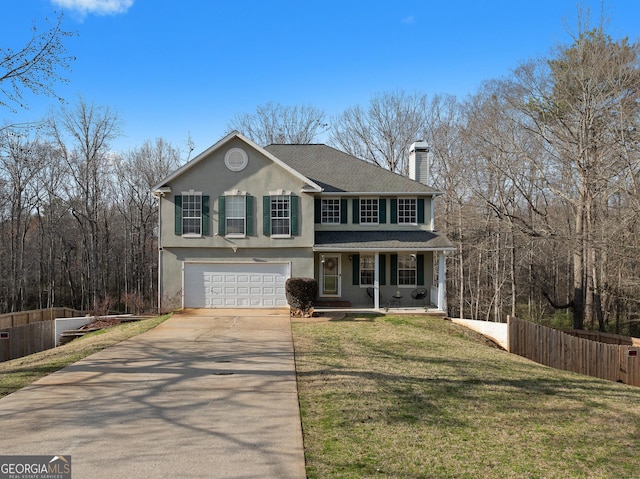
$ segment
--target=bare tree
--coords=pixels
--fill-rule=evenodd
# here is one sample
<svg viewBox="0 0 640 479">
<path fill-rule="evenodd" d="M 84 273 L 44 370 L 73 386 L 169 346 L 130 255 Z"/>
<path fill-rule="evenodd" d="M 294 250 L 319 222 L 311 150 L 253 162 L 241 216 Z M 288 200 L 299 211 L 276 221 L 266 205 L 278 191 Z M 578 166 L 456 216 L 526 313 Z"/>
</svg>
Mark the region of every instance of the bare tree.
<svg viewBox="0 0 640 479">
<path fill-rule="evenodd" d="M 147 141 L 143 145 L 128 152 L 117 164 L 116 173 L 119 179 L 116 189 L 118 198 L 116 207 L 124 223 L 124 271 L 121 277 L 124 282 L 124 295 L 123 302 L 126 309 L 131 310 L 142 307 L 146 301 L 149 306 L 155 299 L 156 258 L 157 246 L 154 232 L 157 227 L 157 207 L 155 198 L 150 194 L 151 187 L 181 164 L 179 151 L 159 137 L 154 143 Z"/>
<path fill-rule="evenodd" d="M 403 175 L 408 175 L 408 153 L 410 145 L 420 138 L 426 124 L 427 99 L 425 95 L 416 93 L 410 94 L 400 91 L 379 94 L 372 97 L 366 110 L 359 106 L 351 107 L 332 121 L 330 142 L 347 153 Z"/>
<path fill-rule="evenodd" d="M 247 113 L 236 115 L 228 125 L 228 131 L 237 130 L 258 144 L 264 146 L 276 143 L 307 144 L 316 142 L 318 138 L 327 128 L 325 120 L 325 112 L 313 106 L 284 106 L 278 103 L 269 103 L 258 106 L 254 114 Z"/>
<path fill-rule="evenodd" d="M 26 247 L 27 243 L 27 234 L 31 226 L 33 210 L 38 206 L 39 197 L 35 179 L 43 164 L 36 153 L 37 141 L 29 136 L 29 132 L 25 130 L 5 129 L 0 134 L 0 145 L 4 146 L 0 154 L 0 176 L 6 178 L 7 184 L 7 198 L 10 209 L 6 240 L 4 244 L 3 253 L 8 254 L 8 295 L 9 307 L 12 311 L 24 309 L 27 281 Z"/>
<path fill-rule="evenodd" d="M 27 108 L 24 98 L 24 91 L 28 90 L 35 94 L 43 94 L 61 99 L 54 91 L 53 86 L 56 82 L 64 82 L 68 81 L 62 76 L 61 70 L 68 70 L 75 57 L 68 54 L 63 41 L 75 34 L 63 30 L 61 25 L 63 16 L 61 13 L 57 18 L 54 24 L 46 31 L 39 31 L 35 24 L 32 28 L 32 36 L 25 46 L 16 51 L 8 47 L 0 49 L 0 106 L 16 111 L 17 107 L 22 108 Z"/>
<path fill-rule="evenodd" d="M 63 110 L 56 116 L 52 117 L 49 123 L 51 133 L 69 177 L 66 189 L 65 199 L 73 216 L 81 227 L 86 254 L 90 303 L 95 310 L 99 309 L 99 304 L 102 297 L 100 288 L 101 266 L 99 259 L 100 237 L 104 223 L 100 217 L 108 210 L 106 193 L 113 165 L 108 143 L 120 133 L 120 122 L 116 114 L 112 113 L 108 108 L 96 106 L 81 100 L 73 110 Z"/>
<path fill-rule="evenodd" d="M 428 105 L 424 134 L 424 138 L 431 147 L 433 162 L 430 167 L 431 185 L 446 193 L 437 199 L 440 203 L 437 228 L 442 229 L 455 244 L 456 250 L 446 258 L 449 270 L 447 290 L 450 297 L 458 300 L 448 302 L 451 313 L 459 317 L 465 317 L 466 307 L 469 302 L 467 296 L 469 272 L 468 263 L 465 259 L 468 247 L 465 240 L 467 227 L 465 215 L 470 196 L 467 167 L 465 145 L 461 137 L 464 119 L 460 104 L 453 95 L 436 95 Z"/>
<path fill-rule="evenodd" d="M 589 29 L 586 23 L 581 25 L 573 44 L 560 49 L 556 57 L 545 63 L 528 63 L 517 70 L 511 86 L 524 117 L 521 125 L 533 133 L 543 142 L 547 156 L 538 163 L 540 170 L 545 172 L 546 186 L 574 210 L 573 227 L 573 296 L 570 304 L 574 314 L 574 327 L 582 328 L 584 323 L 592 324 L 597 321 L 600 328 L 604 328 L 602 297 L 605 285 L 607 232 L 612 200 L 625 192 L 629 180 L 637 177 L 640 166 L 637 155 L 629 156 L 628 144 L 637 144 L 640 113 L 640 44 L 630 44 L 627 39 L 613 41 L 600 27 Z"/>
</svg>

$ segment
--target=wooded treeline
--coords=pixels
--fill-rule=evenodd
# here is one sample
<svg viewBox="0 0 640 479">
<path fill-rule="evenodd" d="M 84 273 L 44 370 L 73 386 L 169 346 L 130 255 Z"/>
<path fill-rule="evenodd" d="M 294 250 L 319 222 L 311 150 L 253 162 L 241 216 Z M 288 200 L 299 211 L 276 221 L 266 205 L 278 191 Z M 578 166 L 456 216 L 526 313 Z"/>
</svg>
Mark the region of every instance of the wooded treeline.
<svg viewBox="0 0 640 479">
<path fill-rule="evenodd" d="M 314 106 L 259 105 L 255 114 L 242 114 L 229 121 L 229 130 L 237 129 L 260 144 L 324 142 L 399 174 L 408 174 L 408 146 L 418 139 L 431 144 L 431 184 L 445 193 L 437 205 L 436 224 L 458 247 L 447 259 L 449 315 L 504 322 L 508 313 L 531 319 L 565 319 L 575 327 L 636 334 L 640 333 L 640 221 L 640 136 L 640 48 L 638 43 L 611 39 L 601 27 L 591 28 L 584 22 L 570 45 L 562 45 L 548 57 L 525 62 L 505 78 L 487 81 L 476 93 L 462 100 L 451 96 L 394 91 L 373 95 L 368 105 L 351 107 L 331 118 Z M 72 110 L 61 110 L 36 129 L 4 127 L 0 136 L 0 269 L 0 312 L 56 305 L 85 309 L 152 310 L 156 300 L 156 206 L 149 187 L 188 159 L 161 139 L 118 155 L 109 150 L 109 142 L 121 132 L 118 118 L 110 110 L 81 102 Z"/>
<path fill-rule="evenodd" d="M 61 305 L 104 313 L 111 310 L 137 312 L 153 310 L 156 296 L 157 258 L 157 206 L 149 191 L 155 183 L 184 162 L 177 150 L 159 138 L 121 155 L 109 151 L 109 141 L 119 134 L 119 119 L 107 109 L 81 101 L 74 109 L 64 110 L 48 119 L 37 128 L 7 127 L 0 132 L 0 271 L 0 313 Z"/>
</svg>

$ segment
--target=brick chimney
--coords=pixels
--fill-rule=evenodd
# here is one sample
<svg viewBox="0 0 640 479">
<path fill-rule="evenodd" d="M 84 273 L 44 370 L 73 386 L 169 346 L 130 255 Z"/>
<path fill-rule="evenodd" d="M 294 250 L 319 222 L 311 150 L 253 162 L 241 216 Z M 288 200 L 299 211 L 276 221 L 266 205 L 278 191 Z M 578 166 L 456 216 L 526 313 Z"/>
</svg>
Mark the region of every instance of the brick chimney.
<svg viewBox="0 0 640 479">
<path fill-rule="evenodd" d="M 409 175 L 410 179 L 414 180 L 426 185 L 429 181 L 429 155 L 430 149 L 428 143 L 421 140 L 415 142 L 410 146 L 409 157 Z"/>
</svg>

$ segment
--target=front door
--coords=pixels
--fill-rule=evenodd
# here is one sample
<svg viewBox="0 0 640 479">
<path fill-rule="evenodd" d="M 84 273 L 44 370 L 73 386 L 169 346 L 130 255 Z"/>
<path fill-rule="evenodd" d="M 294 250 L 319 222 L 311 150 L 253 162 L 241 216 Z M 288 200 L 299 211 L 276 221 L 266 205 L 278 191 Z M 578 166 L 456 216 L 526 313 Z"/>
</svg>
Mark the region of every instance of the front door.
<svg viewBox="0 0 640 479">
<path fill-rule="evenodd" d="M 321 274 L 321 296 L 340 296 L 341 282 L 340 259 L 340 255 L 332 255 L 326 254 L 321 256 L 320 270 Z"/>
</svg>

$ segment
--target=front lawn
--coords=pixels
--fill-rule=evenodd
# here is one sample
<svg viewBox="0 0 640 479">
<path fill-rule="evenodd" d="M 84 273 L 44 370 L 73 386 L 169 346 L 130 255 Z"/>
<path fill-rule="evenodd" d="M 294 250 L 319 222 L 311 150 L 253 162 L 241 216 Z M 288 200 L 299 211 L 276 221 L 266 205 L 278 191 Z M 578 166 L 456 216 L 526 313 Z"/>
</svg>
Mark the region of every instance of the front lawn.
<svg viewBox="0 0 640 479">
<path fill-rule="evenodd" d="M 293 330 L 308 478 L 637 478 L 640 465 L 640 389 L 547 368 L 497 349 L 469 330 L 437 317 L 352 317 L 341 321 L 293 323 Z"/>
<path fill-rule="evenodd" d="M 94 353 L 153 328 L 160 324 L 171 316 L 166 315 L 134 322 L 126 323 L 93 332 L 61 346 L 4 362 L 0 362 L 0 397 L 7 395 L 41 378 Z"/>
</svg>

